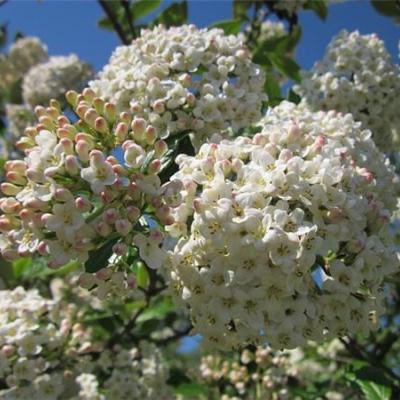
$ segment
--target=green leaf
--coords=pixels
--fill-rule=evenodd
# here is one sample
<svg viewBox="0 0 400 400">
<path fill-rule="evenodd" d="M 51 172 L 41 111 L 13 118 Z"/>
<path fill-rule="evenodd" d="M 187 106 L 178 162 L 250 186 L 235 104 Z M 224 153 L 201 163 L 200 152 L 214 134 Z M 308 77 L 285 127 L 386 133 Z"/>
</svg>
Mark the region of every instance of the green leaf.
<svg viewBox="0 0 400 400">
<path fill-rule="evenodd" d="M 13 274 L 16 280 L 22 278 L 31 267 L 32 265 L 32 259 L 30 258 L 20 258 L 12 263 Z"/>
<path fill-rule="evenodd" d="M 299 82 L 301 78 L 300 75 L 300 68 L 296 62 L 290 58 L 284 55 L 280 54 L 273 53 L 268 55 L 269 59 L 276 68 L 286 76 L 295 81 Z"/>
<path fill-rule="evenodd" d="M 7 24 L 4 24 L 0 26 L 0 48 L 4 47 L 6 45 L 7 39 Z"/>
<path fill-rule="evenodd" d="M 276 105 L 282 100 L 281 95 L 280 87 L 278 83 L 274 77 L 270 74 L 267 74 L 265 83 L 264 88 L 265 91 L 268 96 L 268 103 L 271 105 Z"/>
<path fill-rule="evenodd" d="M 153 21 L 153 25 L 163 24 L 167 27 L 181 25 L 187 22 L 188 12 L 187 2 L 186 0 L 179 3 L 173 3 L 167 8 Z"/>
<path fill-rule="evenodd" d="M 142 18 L 146 16 L 155 10 L 160 6 L 161 2 L 161 0 L 137 0 L 132 4 L 131 8 L 133 16 L 135 20 Z"/>
<path fill-rule="evenodd" d="M 371 0 L 371 3 L 375 10 L 381 14 L 388 17 L 393 17 L 398 21 L 399 21 L 400 15 L 400 6 L 396 0 Z"/>
<path fill-rule="evenodd" d="M 116 243 L 118 239 L 114 239 L 109 241 L 97 250 L 94 250 L 89 253 L 89 259 L 85 262 L 84 267 L 86 272 L 93 273 L 98 271 L 108 265 L 108 260 L 112 254 L 112 246 Z"/>
<path fill-rule="evenodd" d="M 217 22 L 211 25 L 210 28 L 219 28 L 223 30 L 227 35 L 232 34 L 237 34 L 240 32 L 242 21 L 239 19 L 235 19 L 233 20 L 229 20 Z"/>
<path fill-rule="evenodd" d="M 358 380 L 365 381 L 370 381 L 379 385 L 387 386 L 391 386 L 391 381 L 384 375 L 380 369 L 369 365 L 360 368 L 355 371 L 355 376 Z"/>
<path fill-rule="evenodd" d="M 138 323 L 142 323 L 148 320 L 155 319 L 162 319 L 169 313 L 175 309 L 174 304 L 170 297 L 162 297 L 155 305 L 150 307 L 139 316 L 137 320 Z"/>
<path fill-rule="evenodd" d="M 111 21 L 108 17 L 101 17 L 97 22 L 97 26 L 102 29 L 109 31 L 114 31 L 114 29 L 113 25 Z"/>
<path fill-rule="evenodd" d="M 136 268 L 136 277 L 137 285 L 142 288 L 146 289 L 148 286 L 150 281 L 149 274 L 146 267 L 142 262 L 138 262 Z"/>
<path fill-rule="evenodd" d="M 301 100 L 300 96 L 295 93 L 291 88 L 288 93 L 288 97 L 287 100 L 295 104 L 299 104 Z"/>
<path fill-rule="evenodd" d="M 246 21 L 249 19 L 247 15 L 247 13 L 248 9 L 252 6 L 251 1 L 247 0 L 234 0 L 233 3 L 233 15 L 235 19 L 238 19 L 242 21 Z"/>
<path fill-rule="evenodd" d="M 328 13 L 327 4 L 325 0 L 309 0 L 304 4 L 304 9 L 306 9 L 313 10 L 321 19 L 325 20 L 327 16 Z"/>
<path fill-rule="evenodd" d="M 378 384 L 371 381 L 356 380 L 356 382 L 360 387 L 364 394 L 366 400 L 389 400 L 391 396 L 392 391 L 390 387 Z"/>
<path fill-rule="evenodd" d="M 174 388 L 174 393 L 177 395 L 184 396 L 184 398 L 197 397 L 203 395 L 207 395 L 207 391 L 206 387 L 197 383 L 196 383 L 190 382 L 192 383 L 184 383 Z"/>
</svg>

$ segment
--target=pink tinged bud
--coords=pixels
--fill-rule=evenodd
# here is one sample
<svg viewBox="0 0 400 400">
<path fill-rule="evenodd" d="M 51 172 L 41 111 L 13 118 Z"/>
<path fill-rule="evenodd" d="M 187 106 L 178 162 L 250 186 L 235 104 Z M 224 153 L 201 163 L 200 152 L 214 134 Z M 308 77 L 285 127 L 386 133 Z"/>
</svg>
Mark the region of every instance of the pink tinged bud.
<svg viewBox="0 0 400 400">
<path fill-rule="evenodd" d="M 45 255 L 47 252 L 47 246 L 46 242 L 42 241 L 43 242 L 40 242 L 37 248 L 37 252 L 41 255 Z"/>
<path fill-rule="evenodd" d="M 133 137 L 136 139 L 134 140 L 140 141 L 142 140 L 145 132 L 146 126 L 147 125 L 145 120 L 142 118 L 135 117 L 132 122 L 131 125 L 131 126 L 133 133 Z"/>
<path fill-rule="evenodd" d="M 89 155 L 91 161 L 94 165 L 96 167 L 101 167 L 103 166 L 105 162 L 105 158 L 103 153 L 99 150 L 95 150 L 97 149 L 93 150 L 92 150 Z"/>
<path fill-rule="evenodd" d="M 291 125 L 288 130 L 288 135 L 291 140 L 294 140 L 300 137 L 300 133 L 301 133 L 298 125 L 294 123 L 294 124 Z"/>
<path fill-rule="evenodd" d="M 68 154 L 73 154 L 74 145 L 71 139 L 67 138 L 62 138 L 60 141 L 61 146 L 62 146 L 65 153 Z"/>
<path fill-rule="evenodd" d="M 5 344 L 1 349 L 1 353 L 7 358 L 11 357 L 15 352 L 15 347 L 13 345 Z"/>
<path fill-rule="evenodd" d="M 23 173 L 26 171 L 27 167 L 26 163 L 24 161 L 18 160 L 15 160 L 11 161 L 7 161 L 4 166 L 6 171 L 12 171 L 16 172 Z"/>
<path fill-rule="evenodd" d="M 136 286 L 136 278 L 134 274 L 133 273 L 129 273 L 131 274 L 128 274 L 127 279 L 126 278 L 127 285 L 129 289 L 134 289 Z"/>
<path fill-rule="evenodd" d="M 116 119 L 116 107 L 114 104 L 110 103 L 106 103 L 104 107 L 104 115 L 108 122 L 113 123 Z"/>
<path fill-rule="evenodd" d="M 73 195 L 72 194 L 68 189 L 64 188 L 59 188 L 55 191 L 55 195 L 54 198 L 58 201 L 62 202 L 73 201 L 74 199 Z"/>
<path fill-rule="evenodd" d="M 96 118 L 94 126 L 97 131 L 103 134 L 105 134 L 109 133 L 109 129 L 107 121 L 102 117 L 97 117 L 99 118 Z"/>
<path fill-rule="evenodd" d="M 92 209 L 92 205 L 90 201 L 83 197 L 79 197 L 75 199 L 75 206 L 79 211 L 84 212 L 82 213 L 88 212 Z"/>
<path fill-rule="evenodd" d="M 96 277 L 99 279 L 104 281 L 110 279 L 110 278 L 112 274 L 112 270 L 109 268 L 103 268 L 96 272 Z"/>
<path fill-rule="evenodd" d="M 279 157 L 280 160 L 286 161 L 290 160 L 293 156 L 293 154 L 291 150 L 287 149 L 283 149 L 280 154 Z"/>
<path fill-rule="evenodd" d="M 315 144 L 315 150 L 318 152 L 320 152 L 322 148 L 327 142 L 327 141 L 326 137 L 322 135 L 318 135 L 318 136 L 315 141 L 314 146 Z"/>
<path fill-rule="evenodd" d="M 163 201 L 162 197 L 155 197 L 151 199 L 151 203 L 153 207 L 158 208 L 159 208 L 163 205 Z"/>
<path fill-rule="evenodd" d="M 76 107 L 77 103 L 78 93 L 75 91 L 71 90 L 67 92 L 65 96 L 68 103 L 74 108 Z"/>
<path fill-rule="evenodd" d="M 167 217 L 170 213 L 170 207 L 168 205 L 164 204 L 156 210 L 156 213 L 159 218 L 163 218 Z"/>
<path fill-rule="evenodd" d="M 76 157 L 72 155 L 67 155 L 65 159 L 65 169 L 68 174 L 74 176 L 78 174 L 79 172 L 80 166 L 78 161 Z"/>
<path fill-rule="evenodd" d="M 70 123 L 69 119 L 65 116 L 58 116 L 57 119 L 57 123 L 60 128 L 64 127 L 66 125 L 70 125 Z"/>
<path fill-rule="evenodd" d="M 236 51 L 235 55 L 238 59 L 242 60 L 246 60 L 249 56 L 249 54 L 247 50 L 245 49 L 240 49 Z"/>
<path fill-rule="evenodd" d="M 193 119 L 192 124 L 192 128 L 196 130 L 200 130 L 200 129 L 204 128 L 204 121 L 200 119 Z"/>
<path fill-rule="evenodd" d="M 95 96 L 95 92 L 91 89 L 89 88 L 85 88 L 82 93 L 83 96 L 85 100 L 89 103 L 91 103 L 93 100 Z"/>
<path fill-rule="evenodd" d="M 154 159 L 156 160 L 151 161 L 148 168 L 148 173 L 151 174 L 155 174 L 159 172 L 161 168 L 161 161 L 158 159 Z"/>
<path fill-rule="evenodd" d="M 123 236 L 125 236 L 129 234 L 132 230 L 132 225 L 130 221 L 126 219 L 120 219 L 115 222 L 115 228 L 118 233 Z"/>
<path fill-rule="evenodd" d="M 157 230 L 152 230 L 150 233 L 149 238 L 150 242 L 151 242 L 156 245 L 160 245 L 163 240 L 163 235 L 161 231 Z"/>
<path fill-rule="evenodd" d="M 146 128 L 145 136 L 145 140 L 147 144 L 152 145 L 155 141 L 157 137 L 156 129 L 151 125 Z"/>
<path fill-rule="evenodd" d="M 161 114 L 162 113 L 165 111 L 165 103 L 161 100 L 156 100 L 153 105 L 153 110 L 157 113 Z"/>
<path fill-rule="evenodd" d="M 114 133 L 119 144 L 123 143 L 127 136 L 128 131 L 129 129 L 127 124 L 123 122 L 119 122 L 117 126 Z"/>
<path fill-rule="evenodd" d="M 187 93 L 186 99 L 186 103 L 190 106 L 194 106 L 195 102 L 196 102 L 196 98 L 195 98 L 194 94 L 190 93 L 188 95 Z"/>
<path fill-rule="evenodd" d="M 134 113 L 138 114 L 143 112 L 143 108 L 139 103 L 135 103 L 131 105 L 131 111 Z"/>
<path fill-rule="evenodd" d="M 140 189 L 136 183 L 135 182 L 131 182 L 128 187 L 128 194 L 135 198 L 139 197 L 140 193 L 141 193 Z"/>
<path fill-rule="evenodd" d="M 175 221 L 173 217 L 170 215 L 169 215 L 164 218 L 160 219 L 160 223 L 165 226 L 173 225 Z"/>
<path fill-rule="evenodd" d="M 256 133 L 258 134 L 254 135 L 253 140 L 252 140 L 254 144 L 259 145 L 265 145 L 267 142 L 267 137 L 264 135 L 260 133 Z"/>
<path fill-rule="evenodd" d="M 103 221 L 109 224 L 113 224 L 117 219 L 119 216 L 119 215 L 118 211 L 114 208 L 110 208 L 110 209 L 105 210 L 102 215 Z"/>
<path fill-rule="evenodd" d="M 18 194 L 20 192 L 21 188 L 11 183 L 6 182 L 2 182 L 0 186 L 1 190 L 5 195 L 10 196 L 14 196 Z"/>
<path fill-rule="evenodd" d="M 46 116 L 46 111 L 45 107 L 44 107 L 40 105 L 39 105 L 34 108 L 34 112 L 37 118 L 39 118 L 43 116 Z"/>
<path fill-rule="evenodd" d="M 362 168 L 359 172 L 360 175 L 364 178 L 367 183 L 369 183 L 373 182 L 374 178 L 374 176 L 372 172 L 371 172 L 366 168 Z"/>
<path fill-rule="evenodd" d="M 168 150 L 168 146 L 166 142 L 163 140 L 159 140 L 154 143 L 155 156 L 158 158 L 161 158 Z"/>
<path fill-rule="evenodd" d="M 80 159 L 82 162 L 86 162 L 89 161 L 89 152 L 90 148 L 87 142 L 82 140 L 80 140 L 76 143 L 75 150 L 77 154 L 78 154 Z"/>
<path fill-rule="evenodd" d="M 19 151 L 23 152 L 27 150 L 32 148 L 35 144 L 35 143 L 31 138 L 24 136 L 26 137 L 23 137 L 16 142 L 16 147 Z"/>
<path fill-rule="evenodd" d="M 128 172 L 122 165 L 118 164 L 117 165 L 113 165 L 112 168 L 115 173 L 120 176 L 127 176 L 128 174 Z"/>
<path fill-rule="evenodd" d="M 94 98 L 92 104 L 98 114 L 103 114 L 104 110 L 105 101 L 101 98 L 98 97 Z"/>
<path fill-rule="evenodd" d="M 92 287 L 96 284 L 96 279 L 92 274 L 88 273 L 82 273 L 79 277 L 78 282 L 79 286 L 86 289 L 90 289 Z"/>
<path fill-rule="evenodd" d="M 4 216 L 0 217 L 0 231 L 4 232 L 8 232 L 13 229 L 13 224 L 12 224 L 10 219 Z"/>
<path fill-rule="evenodd" d="M 128 250 L 128 248 L 126 244 L 122 243 L 118 243 L 114 245 L 112 249 L 113 253 L 114 253 L 118 256 L 122 256 L 125 255 Z"/>
<path fill-rule="evenodd" d="M 55 107 L 49 106 L 51 107 L 47 107 L 46 110 L 47 115 L 53 120 L 58 122 L 57 120 L 59 116 L 59 110 Z"/>
<path fill-rule="evenodd" d="M 131 222 L 137 222 L 139 219 L 141 214 L 140 209 L 134 206 L 130 206 L 126 209 L 127 217 Z"/>
<path fill-rule="evenodd" d="M 33 215 L 33 211 L 29 209 L 25 208 L 22 208 L 19 213 L 19 217 L 24 221 L 28 221 L 32 219 Z"/>
<path fill-rule="evenodd" d="M 92 108 L 88 108 L 84 115 L 84 121 L 92 127 L 96 126 L 95 125 L 95 122 L 96 120 L 99 116 L 96 111 L 96 110 Z"/>
<path fill-rule="evenodd" d="M 204 206 L 200 199 L 194 199 L 193 202 L 193 207 L 197 213 L 201 213 L 204 209 Z"/>
<path fill-rule="evenodd" d="M 12 171 L 6 173 L 6 180 L 11 183 L 19 185 L 25 185 L 27 181 L 25 177 L 22 174 Z"/>
<path fill-rule="evenodd" d="M 100 195 L 102 202 L 105 204 L 111 203 L 114 199 L 116 195 L 111 191 L 102 191 Z"/>
<path fill-rule="evenodd" d="M 23 206 L 29 208 L 33 210 L 39 211 L 44 209 L 47 207 L 47 203 L 38 199 L 33 198 L 27 199 L 29 200 L 24 201 Z"/>
<path fill-rule="evenodd" d="M 76 113 L 81 119 L 85 121 L 85 115 L 89 108 L 86 104 L 82 103 L 80 103 L 76 109 Z"/>
<path fill-rule="evenodd" d="M 14 213 L 18 212 L 21 208 L 22 207 L 20 202 L 19 202 L 14 198 L 3 198 L 1 199 L 0 200 L 0 209 L 5 213 Z"/>
<path fill-rule="evenodd" d="M 333 222 L 337 222 L 341 220 L 343 216 L 343 211 L 341 208 L 337 207 L 333 207 L 332 209 L 327 212 L 327 217 Z"/>
<path fill-rule="evenodd" d="M 95 225 L 95 229 L 98 234 L 103 237 L 107 237 L 108 236 L 112 233 L 112 229 L 110 226 L 103 222 L 100 222 Z"/>
</svg>

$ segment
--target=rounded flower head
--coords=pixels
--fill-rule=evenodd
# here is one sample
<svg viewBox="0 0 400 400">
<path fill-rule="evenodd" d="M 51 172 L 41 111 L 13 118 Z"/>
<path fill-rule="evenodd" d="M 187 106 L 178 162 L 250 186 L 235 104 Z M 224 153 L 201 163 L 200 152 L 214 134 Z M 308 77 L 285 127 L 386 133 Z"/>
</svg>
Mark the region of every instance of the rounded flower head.
<svg viewBox="0 0 400 400">
<path fill-rule="evenodd" d="M 87 262 L 90 251 L 106 246 L 112 247 L 116 261 L 111 264 L 115 270 L 100 274 L 101 279 L 88 286 L 101 285 L 110 278 L 111 272 L 118 272 L 118 282 L 123 286 L 134 286 L 131 277 L 124 284 L 124 261 L 129 247 L 135 244 L 147 265 L 152 268 L 161 267 L 166 253 L 162 250 L 163 236 L 159 228 L 174 222 L 170 210 L 180 205 L 180 192 L 182 185 L 177 181 L 163 185 L 158 175 L 165 160 L 161 157 L 168 151 L 167 143 L 154 140 L 154 127 L 146 120 L 125 113 L 117 114 L 115 105 L 95 97 L 92 89 L 86 89 L 79 95 L 75 92 L 68 92 L 67 97 L 78 120 L 74 123 L 61 113 L 58 102 L 52 101 L 49 108 L 39 107 L 35 109 L 39 122 L 36 126 L 28 128 L 17 143 L 17 148 L 26 155 L 24 159 L 8 161 L 5 165 L 6 182 L 2 182 L 1 189 L 6 196 L 0 200 L 0 249 L 4 257 L 10 259 L 35 253 L 50 256 L 49 266 L 54 268 L 63 265 L 72 260 Z M 152 220 L 152 229 L 146 224 L 146 219 Z"/>
<path fill-rule="evenodd" d="M 303 80 L 295 89 L 309 107 L 315 110 L 335 110 L 339 112 L 352 113 L 355 120 L 363 122 L 363 127 L 372 131 L 374 140 L 379 148 L 383 151 L 393 151 L 394 141 L 397 146 L 400 142 L 400 116 L 398 112 L 400 102 L 398 94 L 400 90 L 400 68 L 392 62 L 391 58 L 384 45 L 383 41 L 378 38 L 376 34 L 362 35 L 357 31 L 350 33 L 343 30 L 332 40 L 328 47 L 324 58 L 309 71 L 303 73 Z"/>
<path fill-rule="evenodd" d="M 35 120 L 35 116 L 31 109 L 24 105 L 14 104 L 6 104 L 6 115 L 8 120 L 9 128 L 10 133 L 12 134 L 14 138 L 19 138 L 23 135 L 25 130 L 28 126 L 33 124 Z"/>
<path fill-rule="evenodd" d="M 48 104 L 51 99 L 56 99 L 60 101 L 64 99 L 64 95 L 67 90 L 81 90 L 87 81 L 92 77 L 93 73 L 92 69 L 88 64 L 81 61 L 75 54 L 67 56 L 52 56 L 47 62 L 39 64 L 31 69 L 24 78 L 22 86 L 24 102 L 32 107 L 37 105 Z"/>
<path fill-rule="evenodd" d="M 219 29 L 199 29 L 192 25 L 167 29 L 160 25 L 151 30 L 143 30 L 141 37 L 133 41 L 131 45 L 118 47 L 101 73 L 98 80 L 93 81 L 89 84 L 98 94 L 115 103 L 119 109 L 130 108 L 147 119 L 154 125 L 157 135 L 162 138 L 180 132 L 194 132 L 194 144 L 200 144 L 203 138 L 216 132 L 230 128 L 235 130 L 253 123 L 259 119 L 262 102 L 266 98 L 263 93 L 264 77 L 260 67 L 252 63 L 250 53 L 244 46 L 242 39 L 233 35 L 227 36 Z"/>
<path fill-rule="evenodd" d="M 374 325 L 381 309 L 381 285 L 384 278 L 397 270 L 398 263 L 388 232 L 388 223 L 397 198 L 392 193 L 395 175 L 369 137 L 369 131 L 363 131 L 350 115 L 342 116 L 333 112 L 310 113 L 305 107 L 284 102 L 269 112 L 262 122 L 262 131 L 251 138 L 239 137 L 233 141 L 224 140 L 217 144 L 204 144 L 195 157 L 178 156 L 179 170 L 173 178 L 181 180 L 183 202 L 174 212 L 176 222 L 167 228 L 172 235 L 181 238 L 170 255 L 171 285 L 176 298 L 189 308 L 195 331 L 203 335 L 206 343 L 226 349 L 267 342 L 274 348 L 291 348 L 303 344 L 308 338 L 317 341 L 356 332 L 368 332 Z"/>
</svg>

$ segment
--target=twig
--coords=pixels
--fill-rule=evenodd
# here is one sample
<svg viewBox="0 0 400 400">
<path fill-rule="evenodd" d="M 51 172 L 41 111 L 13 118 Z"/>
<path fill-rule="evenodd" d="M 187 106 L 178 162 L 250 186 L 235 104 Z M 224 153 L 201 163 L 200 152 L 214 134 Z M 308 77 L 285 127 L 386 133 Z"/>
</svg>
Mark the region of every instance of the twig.
<svg viewBox="0 0 400 400">
<path fill-rule="evenodd" d="M 114 28 L 122 42 L 122 43 L 127 45 L 130 42 L 126 36 L 124 31 L 108 2 L 107 0 L 98 0 L 98 2 L 110 20 Z"/>
<path fill-rule="evenodd" d="M 129 27 L 132 37 L 131 39 L 135 39 L 136 38 L 136 34 L 133 22 L 134 18 L 134 15 L 132 15 L 131 9 L 130 7 L 129 0 L 121 0 L 122 5 L 124 8 L 126 17 Z"/>
</svg>

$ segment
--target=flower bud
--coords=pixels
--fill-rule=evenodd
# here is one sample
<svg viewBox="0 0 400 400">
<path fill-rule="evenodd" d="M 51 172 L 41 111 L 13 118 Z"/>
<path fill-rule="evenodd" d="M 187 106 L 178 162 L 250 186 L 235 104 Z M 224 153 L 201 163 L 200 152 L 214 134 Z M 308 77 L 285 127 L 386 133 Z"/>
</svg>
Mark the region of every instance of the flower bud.
<svg viewBox="0 0 400 400">
<path fill-rule="evenodd" d="M 65 169 L 68 174 L 74 176 L 78 174 L 80 169 L 79 163 L 76 157 L 72 155 L 67 155 L 65 159 Z"/>
<path fill-rule="evenodd" d="M 2 192 L 6 195 L 10 196 L 14 196 L 18 194 L 20 192 L 21 188 L 13 184 L 7 182 L 3 182 L 0 186 Z"/>
<path fill-rule="evenodd" d="M 134 206 L 130 206 L 126 208 L 127 217 L 130 221 L 135 223 L 136 222 L 139 220 L 141 214 L 140 209 Z"/>
<path fill-rule="evenodd" d="M 148 169 L 148 173 L 151 174 L 156 174 L 160 171 L 161 165 L 161 161 L 159 159 L 155 159 L 150 162 Z"/>
<path fill-rule="evenodd" d="M 154 147 L 155 155 L 157 158 L 161 158 L 168 150 L 168 146 L 166 142 L 163 140 L 159 140 L 154 143 Z"/>
<path fill-rule="evenodd" d="M 95 229 L 98 234 L 103 237 L 107 237 L 108 236 L 112 233 L 112 229 L 110 226 L 103 222 L 100 222 L 95 225 Z"/>
<path fill-rule="evenodd" d="M 89 212 L 92 208 L 93 207 L 90 201 L 83 197 L 79 197 L 75 199 L 75 205 L 77 209 L 83 213 Z"/>
<path fill-rule="evenodd" d="M 95 121 L 94 126 L 97 131 L 103 134 L 105 134 L 109 133 L 109 128 L 106 120 L 102 117 L 98 117 Z"/>
<path fill-rule="evenodd" d="M 106 103 L 104 107 L 104 115 L 108 122 L 113 123 L 116 119 L 116 107 L 114 104 L 110 103 Z"/>
<path fill-rule="evenodd" d="M 132 224 L 126 219 L 120 219 L 115 222 L 115 228 L 117 232 L 123 236 L 125 236 L 129 234 L 132 230 Z"/>
<path fill-rule="evenodd" d="M 68 103 L 74 108 L 76 107 L 77 103 L 78 93 L 75 91 L 71 90 L 67 92 L 65 96 Z"/>
<path fill-rule="evenodd" d="M 123 122 L 119 122 L 115 130 L 114 135 L 116 136 L 117 142 L 117 143 L 122 144 L 126 138 L 129 129 L 127 124 Z"/>
</svg>

